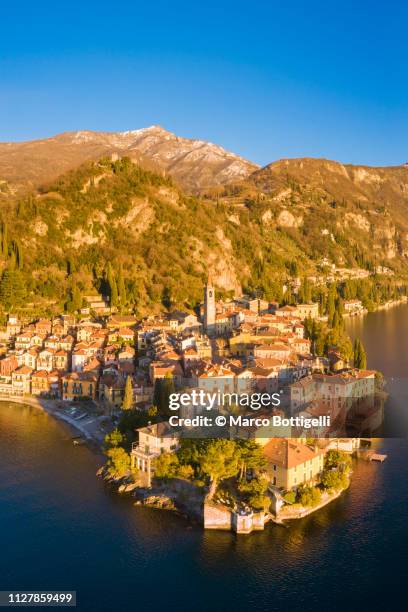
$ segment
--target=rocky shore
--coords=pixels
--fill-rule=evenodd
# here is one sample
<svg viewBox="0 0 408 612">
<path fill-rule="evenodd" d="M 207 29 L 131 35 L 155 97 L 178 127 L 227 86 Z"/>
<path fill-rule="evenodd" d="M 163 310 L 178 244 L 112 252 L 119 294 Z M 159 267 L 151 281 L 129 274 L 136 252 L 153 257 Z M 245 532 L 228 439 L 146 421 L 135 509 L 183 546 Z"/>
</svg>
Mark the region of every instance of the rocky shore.
<svg viewBox="0 0 408 612">
<path fill-rule="evenodd" d="M 229 530 L 244 534 L 263 529 L 269 520 L 281 525 L 286 520 L 300 519 L 320 509 L 340 496 L 344 490 L 326 493 L 319 504 L 313 507 L 293 506 L 286 505 L 274 514 L 262 512 L 244 512 L 236 511 L 221 504 L 206 501 L 206 488 L 197 486 L 188 480 L 176 478 L 157 484 L 149 489 L 142 487 L 130 477 L 116 478 L 109 473 L 105 465 L 97 471 L 97 476 L 103 478 L 104 482 L 119 494 L 124 494 L 133 498 L 135 506 L 142 506 L 175 512 L 194 522 L 201 524 L 206 529 Z M 101 452 L 106 430 L 101 428 L 101 424 L 106 417 L 88 415 L 79 421 L 69 412 L 73 407 L 59 400 L 38 398 L 31 396 L 20 396 L 6 397 L 0 396 L 0 402 L 8 402 L 29 405 L 43 410 L 52 416 L 66 423 L 82 436 L 92 448 Z"/>
<path fill-rule="evenodd" d="M 104 466 L 97 471 L 97 476 L 103 478 L 104 482 L 119 494 L 124 494 L 134 498 L 134 506 L 143 506 L 165 510 L 170 510 L 179 514 L 195 522 L 202 522 L 203 518 L 203 505 L 206 492 L 201 488 L 186 480 L 176 478 L 157 484 L 150 488 L 141 487 L 138 483 L 135 483 L 131 477 L 116 478 L 108 473 L 107 468 Z"/>
</svg>

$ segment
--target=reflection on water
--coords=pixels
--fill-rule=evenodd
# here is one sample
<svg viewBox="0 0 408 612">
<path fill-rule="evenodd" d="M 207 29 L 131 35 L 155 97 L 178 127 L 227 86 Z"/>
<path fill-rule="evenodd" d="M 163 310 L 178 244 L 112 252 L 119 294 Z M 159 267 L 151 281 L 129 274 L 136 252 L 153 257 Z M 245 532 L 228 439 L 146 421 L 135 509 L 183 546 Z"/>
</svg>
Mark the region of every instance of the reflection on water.
<svg viewBox="0 0 408 612">
<path fill-rule="evenodd" d="M 385 417 L 385 429 L 387 437 L 408 437 L 408 390 L 408 304 L 402 304 L 391 309 L 369 314 L 363 317 L 354 317 L 346 320 L 346 328 L 352 339 L 357 337 L 361 339 L 366 349 L 368 357 L 368 367 L 379 370 L 383 373 L 386 381 L 386 389 L 390 397 L 386 404 Z"/>
<path fill-rule="evenodd" d="M 251 606 L 256 610 L 364 610 L 371 606 L 394 609 L 400 593 L 408 544 L 406 524 L 408 501 L 408 445 L 406 440 L 387 440 L 383 445 L 389 459 L 381 465 L 355 461 L 352 484 L 349 490 L 337 500 L 313 515 L 285 526 L 269 525 L 265 531 L 238 537 L 230 533 L 206 532 L 173 514 L 133 506 L 131 501 L 113 493 L 94 475 L 102 459 L 84 447 L 73 447 L 71 431 L 35 408 L 0 403 L 0 540 L 3 548 L 0 557 L 0 589 L 72 589 L 78 591 L 79 610 L 90 612 L 143 609 L 246 610 Z M 370 354 L 370 366 L 390 372 L 398 360 L 399 377 L 407 360 L 394 358 L 401 345 L 401 328 L 408 340 L 408 306 L 350 322 L 353 330 L 361 336 Z M 396 344 L 382 341 L 385 325 L 393 332 Z M 389 324 L 387 317 L 396 318 Z M 380 346 L 375 354 L 371 349 Z"/>
<path fill-rule="evenodd" d="M 383 310 L 360 317 L 354 317 L 346 319 L 346 329 L 353 339 L 359 337 L 365 346 L 368 358 L 368 367 L 381 370 L 387 378 L 408 378 L 408 358 L 407 351 L 408 329 L 408 304 L 402 304 L 387 310 Z"/>
</svg>

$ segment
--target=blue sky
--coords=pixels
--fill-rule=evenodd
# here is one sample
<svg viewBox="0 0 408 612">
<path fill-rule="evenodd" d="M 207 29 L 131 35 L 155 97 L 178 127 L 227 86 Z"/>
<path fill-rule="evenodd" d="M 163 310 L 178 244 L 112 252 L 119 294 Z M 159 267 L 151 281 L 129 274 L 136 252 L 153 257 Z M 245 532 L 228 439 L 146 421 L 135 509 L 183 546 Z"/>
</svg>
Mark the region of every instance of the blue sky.
<svg viewBox="0 0 408 612">
<path fill-rule="evenodd" d="M 408 3 L 401 1 L 296 1 L 182 1 L 126 2 L 75 0 L 51 1 L 3 3 L 0 19 L 0 141 L 27 140 L 75 129 L 126 130 L 158 124 L 182 136 L 211 140 L 263 165 L 281 157 L 317 156 L 347 162 L 380 165 L 400 164 L 408 160 L 408 114 L 407 43 Z"/>
</svg>

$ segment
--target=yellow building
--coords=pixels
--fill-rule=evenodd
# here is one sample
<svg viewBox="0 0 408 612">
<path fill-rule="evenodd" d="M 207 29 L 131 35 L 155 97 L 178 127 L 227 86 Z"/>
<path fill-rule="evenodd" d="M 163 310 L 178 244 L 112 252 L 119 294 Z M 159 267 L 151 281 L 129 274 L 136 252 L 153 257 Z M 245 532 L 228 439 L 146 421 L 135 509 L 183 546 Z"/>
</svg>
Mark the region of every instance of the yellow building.
<svg viewBox="0 0 408 612">
<path fill-rule="evenodd" d="M 263 448 L 264 453 L 268 461 L 268 472 L 270 476 L 270 481 L 272 485 L 285 490 L 290 490 L 304 483 L 308 484 L 318 480 L 324 466 L 324 457 L 325 451 L 321 449 L 314 449 L 306 444 L 301 443 L 295 440 L 282 438 L 274 438 L 267 443 Z"/>
<path fill-rule="evenodd" d="M 48 377 L 49 372 L 45 370 L 40 370 L 33 373 L 31 379 L 31 395 L 47 395 L 50 390 L 50 385 Z"/>
<path fill-rule="evenodd" d="M 97 377 L 90 373 L 81 373 L 73 372 L 62 378 L 62 399 L 66 401 L 71 401 L 75 399 L 95 399 L 97 387 Z"/>
</svg>

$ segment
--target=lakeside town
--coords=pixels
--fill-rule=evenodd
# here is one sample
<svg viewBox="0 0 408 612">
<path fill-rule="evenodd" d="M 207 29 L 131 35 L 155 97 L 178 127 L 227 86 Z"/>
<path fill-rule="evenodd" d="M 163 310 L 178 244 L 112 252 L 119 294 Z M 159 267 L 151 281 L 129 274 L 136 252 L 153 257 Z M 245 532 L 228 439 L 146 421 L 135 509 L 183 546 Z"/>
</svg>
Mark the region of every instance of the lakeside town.
<svg viewBox="0 0 408 612">
<path fill-rule="evenodd" d="M 319 304 L 312 302 L 281 306 L 259 298 L 246 296 L 219 302 L 210 275 L 204 288 L 204 300 L 196 313 L 178 311 L 137 319 L 134 315 L 112 313 L 106 300 L 100 295 L 86 296 L 87 306 L 77 313 L 31 321 L 10 314 L 0 336 L 0 400 L 28 401 L 33 398 L 51 407 L 53 412 L 102 445 L 109 459 L 102 473 L 121 490 L 137 497 L 137 503 L 180 510 L 203 521 L 204 528 L 231 529 L 243 534 L 263 527 L 267 520 L 280 521 L 304 516 L 337 497 L 348 485 L 352 465 L 350 457 L 368 447 L 371 436 L 382 426 L 383 396 L 376 371 L 367 370 L 364 348 L 357 340 L 350 360 L 334 345 L 319 354 L 314 345 L 319 340 L 313 330 L 328 318 L 319 312 Z M 323 434 L 318 428 L 275 431 L 254 427 L 237 427 L 224 439 L 199 440 L 169 425 L 168 399 L 171 392 L 185 390 L 212 392 L 281 393 L 281 406 L 259 412 L 266 416 L 286 413 L 312 419 L 329 413 L 332 419 Z M 360 299 L 349 299 L 333 312 L 333 319 L 364 312 Z M 192 416 L 191 407 L 182 408 L 184 416 Z M 383 457 L 366 449 L 366 457 Z M 334 322 L 333 326 L 341 330 L 341 321 Z"/>
</svg>

